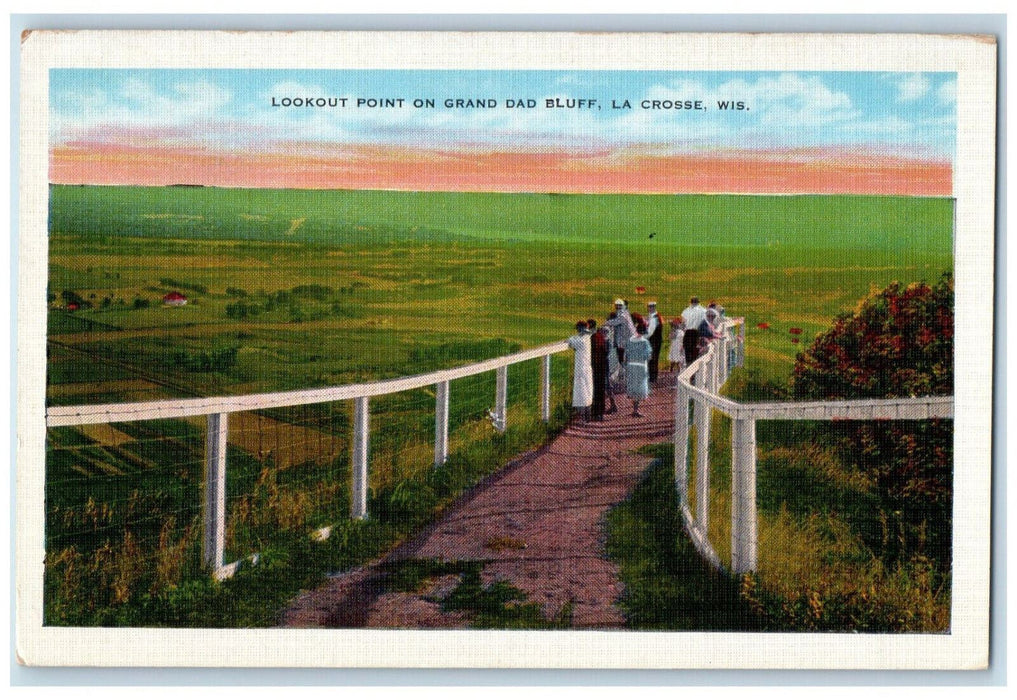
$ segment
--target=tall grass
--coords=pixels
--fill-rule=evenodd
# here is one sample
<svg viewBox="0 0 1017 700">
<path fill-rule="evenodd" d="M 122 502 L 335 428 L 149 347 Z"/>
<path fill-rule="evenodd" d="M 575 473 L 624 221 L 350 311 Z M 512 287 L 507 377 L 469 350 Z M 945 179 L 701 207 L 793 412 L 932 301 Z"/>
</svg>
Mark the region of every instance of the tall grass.
<svg viewBox="0 0 1017 700">
<path fill-rule="evenodd" d="M 674 457 L 671 444 L 654 447 L 659 458 L 628 502 L 610 513 L 609 552 L 620 562 L 627 589 L 624 604 L 630 626 L 642 628 L 796 631 L 909 632 L 938 633 L 950 631 L 951 572 L 917 546 L 901 552 L 907 537 L 894 529 L 892 507 L 880 501 L 875 484 L 844 461 L 835 446 L 822 444 L 814 425 L 769 420 L 758 424 L 757 447 L 758 567 L 754 573 L 738 577 L 703 571 L 706 566 L 683 533 L 670 468 Z M 723 563 L 731 560 L 730 421 L 714 412 L 710 436 L 710 539 Z M 724 389 L 740 400 L 777 399 L 782 392 L 764 373 L 737 371 Z M 937 537 L 949 541 L 950 522 L 926 522 L 925 528 L 938 530 Z M 695 482 L 689 488 L 695 510 Z M 708 590 L 720 600 L 706 600 Z"/>
<path fill-rule="evenodd" d="M 403 471 L 372 474 L 367 521 L 352 521 L 342 512 L 348 509 L 347 467 L 342 457 L 320 468 L 321 479 L 290 481 L 269 460 L 254 477 L 250 490 L 231 500 L 227 525 L 227 550 L 243 555 L 258 547 L 259 560 L 256 566 L 243 566 L 234 578 L 217 584 L 201 565 L 200 519 L 196 517 L 181 527 L 172 516 L 166 518 L 154 542 L 142 543 L 129 525 L 105 529 L 107 539 L 90 550 L 85 542 L 48 549 L 45 570 L 45 625 L 234 627 L 273 626 L 284 603 L 302 589 L 320 584 L 328 573 L 352 568 L 378 556 L 433 519 L 469 486 L 498 469 L 521 452 L 544 442 L 566 423 L 569 413 L 562 389 L 555 395 L 556 409 L 549 424 L 541 422 L 532 405 L 515 405 L 510 412 L 507 432 L 492 434 L 490 423 L 473 421 L 462 424 L 455 434 L 447 464 L 434 468 L 430 449 L 415 448 Z M 104 507 L 89 500 L 81 517 L 104 522 Z M 311 538 L 312 532 L 325 523 L 331 527 L 331 535 L 322 542 Z M 68 507 L 62 513 L 78 513 Z"/>
<path fill-rule="evenodd" d="M 684 533 L 676 503 L 670 444 L 653 448 L 658 457 L 629 499 L 608 514 L 608 553 L 619 565 L 626 590 L 621 602 L 628 627 L 639 629 L 696 630 L 886 632 L 948 632 L 950 611 L 950 580 L 920 556 L 888 566 L 836 512 L 817 512 L 797 518 L 786 505 L 761 509 L 759 521 L 759 566 L 755 573 L 736 577 L 713 569 L 698 553 Z M 730 548 L 723 544 L 731 529 L 721 522 L 730 519 L 730 499 L 714 489 L 712 496 L 711 537 L 723 561 Z M 788 497 L 799 485 L 791 482 L 775 487 Z"/>
</svg>

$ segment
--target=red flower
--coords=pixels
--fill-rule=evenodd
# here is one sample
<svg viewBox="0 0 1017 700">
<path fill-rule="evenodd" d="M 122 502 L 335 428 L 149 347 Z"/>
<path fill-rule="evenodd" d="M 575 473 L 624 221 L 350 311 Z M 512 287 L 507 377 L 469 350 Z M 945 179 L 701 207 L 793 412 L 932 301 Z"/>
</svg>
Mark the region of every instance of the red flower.
<svg viewBox="0 0 1017 700">
<path fill-rule="evenodd" d="M 635 292 L 640 295 L 645 293 L 645 287 L 641 286 L 637 286 L 635 289 Z"/>
<path fill-rule="evenodd" d="M 797 327 L 794 327 L 789 329 L 789 333 L 793 335 L 799 335 L 802 333 L 802 329 Z"/>
<path fill-rule="evenodd" d="M 760 329 L 769 329 L 769 324 L 765 322 L 762 322 L 756 325 Z"/>
</svg>

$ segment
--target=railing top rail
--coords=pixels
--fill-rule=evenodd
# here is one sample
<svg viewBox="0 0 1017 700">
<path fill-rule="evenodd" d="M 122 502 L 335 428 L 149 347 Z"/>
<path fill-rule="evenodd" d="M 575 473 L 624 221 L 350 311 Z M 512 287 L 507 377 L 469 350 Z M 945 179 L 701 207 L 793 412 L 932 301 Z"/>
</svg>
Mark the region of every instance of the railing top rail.
<svg viewBox="0 0 1017 700">
<path fill-rule="evenodd" d="M 953 396 L 940 396 L 830 400 L 799 402 L 738 402 L 693 385 L 691 379 L 703 364 L 709 362 L 716 350 L 716 345 L 711 344 L 706 353 L 679 374 L 678 382 L 689 395 L 697 398 L 733 419 L 780 420 L 918 420 L 953 417 Z M 726 328 L 742 323 L 745 319 L 731 319 L 725 324 Z"/>
<path fill-rule="evenodd" d="M 464 366 L 389 380 L 314 389 L 233 396 L 172 399 L 148 402 L 49 407 L 47 411 L 46 423 L 48 427 L 68 426 L 156 419 L 180 418 L 218 413 L 226 413 L 347 400 L 395 393 L 471 376 L 506 366 L 568 350 L 567 341 L 560 341 L 516 353 Z"/>
</svg>

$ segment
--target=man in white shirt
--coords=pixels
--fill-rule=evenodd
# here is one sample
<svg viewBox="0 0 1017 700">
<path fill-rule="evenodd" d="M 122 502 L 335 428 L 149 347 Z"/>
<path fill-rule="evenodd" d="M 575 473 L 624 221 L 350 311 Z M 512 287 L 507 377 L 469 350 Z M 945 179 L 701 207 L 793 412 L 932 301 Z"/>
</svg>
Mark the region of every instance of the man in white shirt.
<svg viewBox="0 0 1017 700">
<path fill-rule="evenodd" d="M 706 308 L 700 305 L 699 297 L 693 296 L 690 300 L 690 305 L 682 312 L 682 316 L 685 321 L 686 329 L 682 343 L 687 366 L 693 362 L 698 356 L 699 334 L 698 328 L 706 317 Z"/>
</svg>

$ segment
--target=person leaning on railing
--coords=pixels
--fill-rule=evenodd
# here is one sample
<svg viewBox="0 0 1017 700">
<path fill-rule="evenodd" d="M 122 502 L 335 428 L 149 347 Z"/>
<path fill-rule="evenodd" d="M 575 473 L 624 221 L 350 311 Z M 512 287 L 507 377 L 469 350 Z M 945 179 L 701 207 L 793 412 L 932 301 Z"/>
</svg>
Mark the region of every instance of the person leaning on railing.
<svg viewBox="0 0 1017 700">
<path fill-rule="evenodd" d="M 705 317 L 698 327 L 699 343 L 698 354 L 702 354 L 707 347 L 709 342 L 720 338 L 722 332 L 718 326 L 719 314 L 715 308 L 707 309 Z"/>
</svg>

